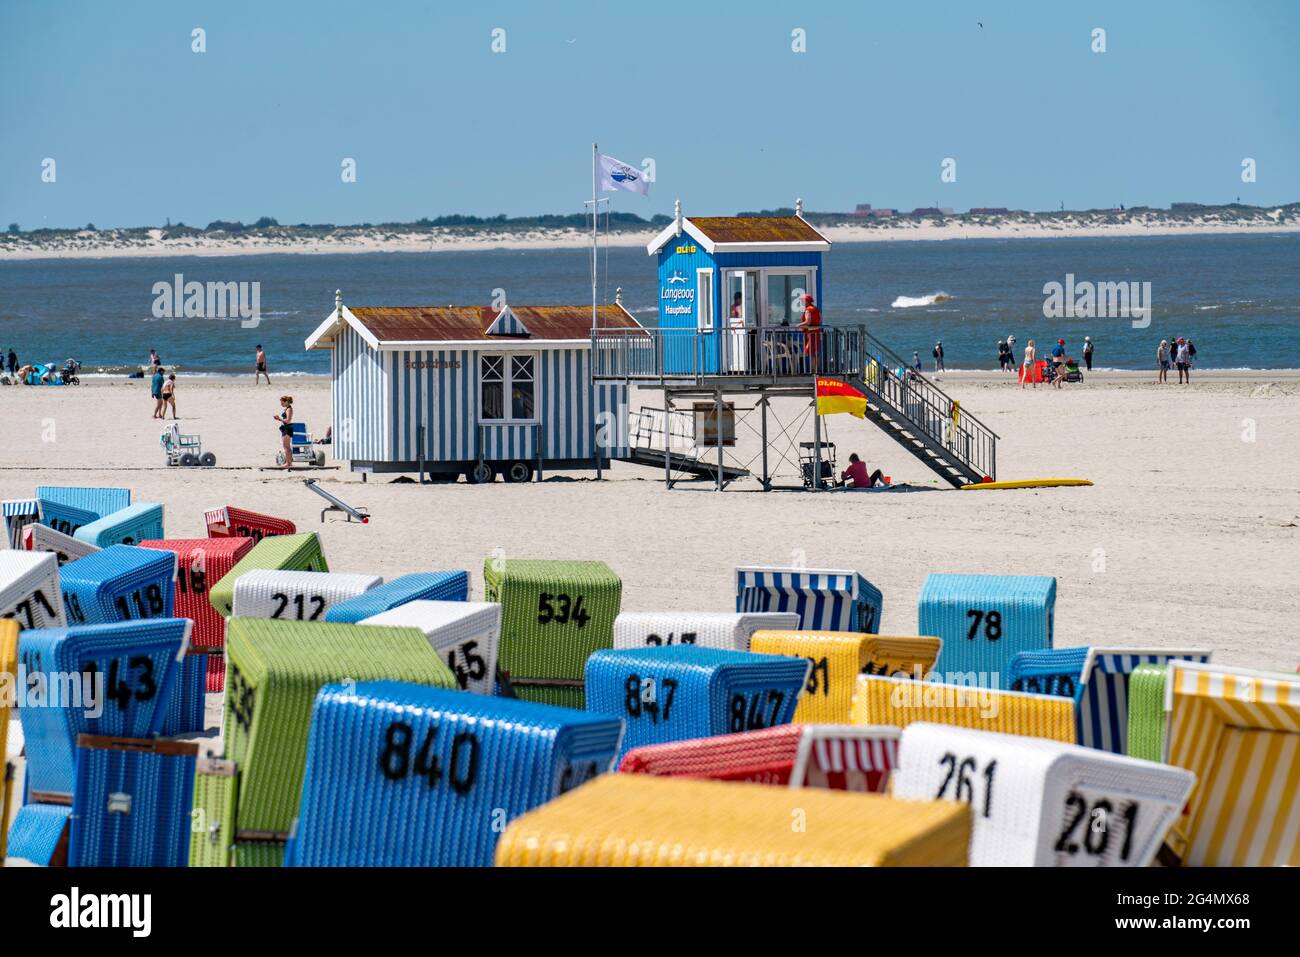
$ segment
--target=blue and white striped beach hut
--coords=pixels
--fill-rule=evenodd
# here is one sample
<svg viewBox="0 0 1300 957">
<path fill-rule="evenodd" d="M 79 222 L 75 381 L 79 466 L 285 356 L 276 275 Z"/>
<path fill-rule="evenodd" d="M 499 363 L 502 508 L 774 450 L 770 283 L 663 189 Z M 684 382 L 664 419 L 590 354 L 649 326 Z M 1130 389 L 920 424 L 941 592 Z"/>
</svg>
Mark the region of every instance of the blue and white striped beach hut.
<svg viewBox="0 0 1300 957">
<path fill-rule="evenodd" d="M 736 612 L 792 612 L 800 616 L 799 630 L 878 633 L 882 606 L 882 595 L 879 589 L 855 571 L 751 566 L 736 568 Z"/>
<path fill-rule="evenodd" d="M 360 473 L 407 472 L 448 479 L 462 473 L 472 482 L 493 481 L 498 473 L 510 481 L 526 481 L 545 470 L 597 469 L 628 455 L 626 383 L 593 383 L 591 372 L 592 306 L 418 307 L 346 307 L 339 297 L 331 315 L 305 340 L 306 348 L 331 350 L 333 454 Z M 640 329 L 638 322 L 618 303 L 597 307 L 596 323 L 600 329 Z"/>
</svg>

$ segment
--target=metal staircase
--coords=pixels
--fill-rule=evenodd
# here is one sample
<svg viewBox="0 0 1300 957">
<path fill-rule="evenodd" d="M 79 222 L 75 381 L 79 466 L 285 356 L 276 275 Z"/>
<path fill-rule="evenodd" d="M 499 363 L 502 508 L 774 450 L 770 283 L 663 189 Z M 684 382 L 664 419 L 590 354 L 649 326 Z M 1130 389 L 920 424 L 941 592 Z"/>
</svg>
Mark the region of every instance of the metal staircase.
<svg viewBox="0 0 1300 957">
<path fill-rule="evenodd" d="M 922 374 L 909 370 L 906 361 L 872 336 L 863 332 L 865 351 L 862 382 L 868 401 L 867 417 L 955 488 L 996 478 L 996 442 L 999 437 Z"/>
</svg>

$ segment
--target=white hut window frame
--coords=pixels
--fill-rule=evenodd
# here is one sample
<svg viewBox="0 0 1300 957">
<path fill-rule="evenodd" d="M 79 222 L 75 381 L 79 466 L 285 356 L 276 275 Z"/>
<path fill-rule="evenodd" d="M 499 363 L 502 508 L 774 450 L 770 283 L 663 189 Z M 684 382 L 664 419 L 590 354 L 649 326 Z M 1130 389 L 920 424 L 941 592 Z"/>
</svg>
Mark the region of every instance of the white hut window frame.
<svg viewBox="0 0 1300 957">
<path fill-rule="evenodd" d="M 771 293 L 769 281 L 774 278 L 784 280 L 787 286 L 791 280 L 803 279 L 803 285 L 799 294 L 808 293 L 815 294 L 818 268 L 814 266 L 746 267 L 726 267 L 721 269 L 724 294 L 724 307 L 727 311 L 727 324 L 732 327 L 746 326 L 767 328 L 797 324 L 803 308 L 795 315 L 793 301 L 786 305 L 785 323 L 777 314 L 779 307 L 768 301 Z M 742 315 L 733 319 L 731 313 L 736 291 L 742 294 Z"/>
<path fill-rule="evenodd" d="M 532 424 L 537 422 L 537 366 L 539 354 L 532 352 L 512 352 L 508 353 L 485 353 L 480 355 L 479 422 L 485 424 Z"/>
<path fill-rule="evenodd" d="M 714 299 L 713 288 L 714 270 L 710 268 L 698 268 L 697 273 L 697 289 L 696 294 L 697 326 L 700 331 L 712 331 L 714 327 Z"/>
</svg>

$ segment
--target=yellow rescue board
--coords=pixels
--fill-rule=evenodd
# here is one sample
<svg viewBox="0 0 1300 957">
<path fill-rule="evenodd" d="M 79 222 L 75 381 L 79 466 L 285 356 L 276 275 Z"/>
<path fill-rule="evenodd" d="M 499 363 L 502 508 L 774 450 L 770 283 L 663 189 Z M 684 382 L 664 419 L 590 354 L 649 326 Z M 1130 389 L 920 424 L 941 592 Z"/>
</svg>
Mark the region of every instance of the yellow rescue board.
<svg viewBox="0 0 1300 957">
<path fill-rule="evenodd" d="M 1013 481 L 992 482 L 968 484 L 960 487 L 964 490 L 989 490 L 1039 488 L 1063 486 L 1092 486 L 1093 482 L 1085 479 L 1071 478 L 1044 478 Z"/>
</svg>

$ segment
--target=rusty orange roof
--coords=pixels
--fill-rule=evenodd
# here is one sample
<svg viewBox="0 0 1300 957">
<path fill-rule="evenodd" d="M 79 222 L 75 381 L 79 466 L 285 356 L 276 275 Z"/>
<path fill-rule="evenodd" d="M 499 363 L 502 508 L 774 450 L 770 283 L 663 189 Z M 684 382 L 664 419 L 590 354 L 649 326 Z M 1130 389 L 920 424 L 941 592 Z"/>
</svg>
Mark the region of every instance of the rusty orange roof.
<svg viewBox="0 0 1300 957">
<path fill-rule="evenodd" d="M 349 306 L 345 308 L 352 321 L 362 327 L 364 337 L 376 343 L 471 342 L 522 342 L 556 340 L 589 340 L 592 327 L 592 310 L 590 305 L 555 306 L 516 306 L 511 304 L 510 309 L 529 331 L 529 335 L 488 336 L 486 332 L 498 315 L 498 310 L 488 306 L 422 306 L 388 307 Z M 597 310 L 597 326 L 602 329 L 637 329 L 641 326 L 620 304 L 600 305 Z M 308 339 L 307 349 L 332 340 L 337 318 L 333 315 Z"/>
<path fill-rule="evenodd" d="M 692 217 L 689 221 L 715 243 L 778 243 L 801 242 L 825 242 L 825 237 L 799 216 L 747 217 Z"/>
</svg>

